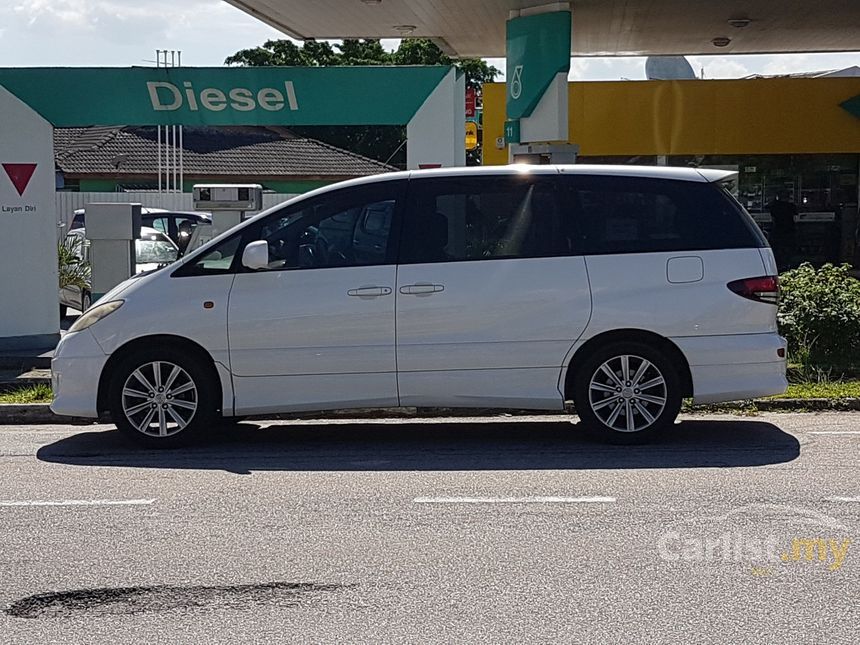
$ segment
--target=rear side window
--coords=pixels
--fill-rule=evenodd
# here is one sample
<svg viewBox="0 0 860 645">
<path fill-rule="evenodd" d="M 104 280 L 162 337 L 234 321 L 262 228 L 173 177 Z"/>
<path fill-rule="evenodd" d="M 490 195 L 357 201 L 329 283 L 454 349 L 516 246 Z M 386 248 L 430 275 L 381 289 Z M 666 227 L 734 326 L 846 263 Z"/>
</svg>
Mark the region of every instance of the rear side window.
<svg viewBox="0 0 860 645">
<path fill-rule="evenodd" d="M 583 254 L 633 253 L 731 248 L 756 248 L 766 245 L 756 226 L 737 204 L 719 186 L 707 183 L 645 178 L 580 176 L 569 178 L 567 206 L 573 212 L 577 233 L 577 246 Z"/>
<path fill-rule="evenodd" d="M 473 176 L 411 180 L 401 247 L 401 263 L 414 263 L 477 260 L 568 255 L 571 251 L 570 231 L 563 221 L 556 202 L 556 185 L 548 178 L 515 175 L 493 176 Z"/>
</svg>

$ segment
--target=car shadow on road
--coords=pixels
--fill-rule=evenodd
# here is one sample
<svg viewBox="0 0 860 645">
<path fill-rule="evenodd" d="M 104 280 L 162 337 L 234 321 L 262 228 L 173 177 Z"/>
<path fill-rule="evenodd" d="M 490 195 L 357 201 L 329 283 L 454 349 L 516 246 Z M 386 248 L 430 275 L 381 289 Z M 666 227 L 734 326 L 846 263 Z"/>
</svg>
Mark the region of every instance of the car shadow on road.
<svg viewBox="0 0 860 645">
<path fill-rule="evenodd" d="M 245 422 L 226 429 L 218 429 L 205 445 L 169 450 L 145 449 L 127 444 L 116 430 L 79 433 L 40 448 L 36 456 L 44 462 L 91 466 L 219 470 L 237 473 L 260 471 L 406 471 L 691 468 L 749 467 L 789 462 L 800 456 L 799 440 L 766 421 L 734 420 L 686 420 L 674 426 L 659 442 L 640 446 L 621 446 L 598 444 L 585 438 L 579 426 L 566 422 L 502 422 L 458 423 L 406 422 L 387 424 L 360 421 L 332 424 L 286 424 L 262 426 Z"/>
</svg>

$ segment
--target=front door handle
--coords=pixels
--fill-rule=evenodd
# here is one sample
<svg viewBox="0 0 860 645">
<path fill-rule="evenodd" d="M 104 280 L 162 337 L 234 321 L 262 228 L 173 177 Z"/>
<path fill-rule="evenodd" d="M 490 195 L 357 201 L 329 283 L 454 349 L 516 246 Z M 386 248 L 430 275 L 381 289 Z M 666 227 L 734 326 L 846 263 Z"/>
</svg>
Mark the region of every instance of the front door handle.
<svg viewBox="0 0 860 645">
<path fill-rule="evenodd" d="M 418 283 L 401 286 L 399 290 L 401 294 L 414 295 L 428 295 L 434 293 L 440 292 L 444 290 L 444 286 L 439 284 L 423 283 Z"/>
<path fill-rule="evenodd" d="M 392 289 L 388 287 L 374 286 L 367 286 L 348 290 L 347 295 L 357 297 L 377 297 L 389 295 L 392 293 Z"/>
</svg>

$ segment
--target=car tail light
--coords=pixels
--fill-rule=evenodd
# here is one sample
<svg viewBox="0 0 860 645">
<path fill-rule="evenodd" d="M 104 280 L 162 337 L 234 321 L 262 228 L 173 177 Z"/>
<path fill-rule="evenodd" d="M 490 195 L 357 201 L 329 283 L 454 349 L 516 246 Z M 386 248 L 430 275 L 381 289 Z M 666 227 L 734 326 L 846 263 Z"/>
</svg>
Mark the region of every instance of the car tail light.
<svg viewBox="0 0 860 645">
<path fill-rule="evenodd" d="M 733 281 L 727 284 L 728 288 L 735 293 L 743 297 L 756 301 L 771 304 L 777 304 L 779 295 L 779 285 L 777 276 L 763 276 L 761 277 L 749 278 Z"/>
</svg>

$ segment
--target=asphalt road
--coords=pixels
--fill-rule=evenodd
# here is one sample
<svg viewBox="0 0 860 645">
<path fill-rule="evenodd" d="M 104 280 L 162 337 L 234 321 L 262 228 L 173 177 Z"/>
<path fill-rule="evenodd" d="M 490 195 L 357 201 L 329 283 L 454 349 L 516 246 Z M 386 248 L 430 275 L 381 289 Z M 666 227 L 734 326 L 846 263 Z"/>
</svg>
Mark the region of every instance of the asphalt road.
<svg viewBox="0 0 860 645">
<path fill-rule="evenodd" d="M 860 630 L 860 413 L 686 417 L 662 443 L 643 447 L 600 446 L 583 440 L 574 426 L 556 418 L 254 424 L 221 431 L 208 447 L 166 452 L 131 449 L 107 426 L 19 426 L 0 429 L 0 643 L 408 642 L 413 643 L 857 643 Z"/>
</svg>

